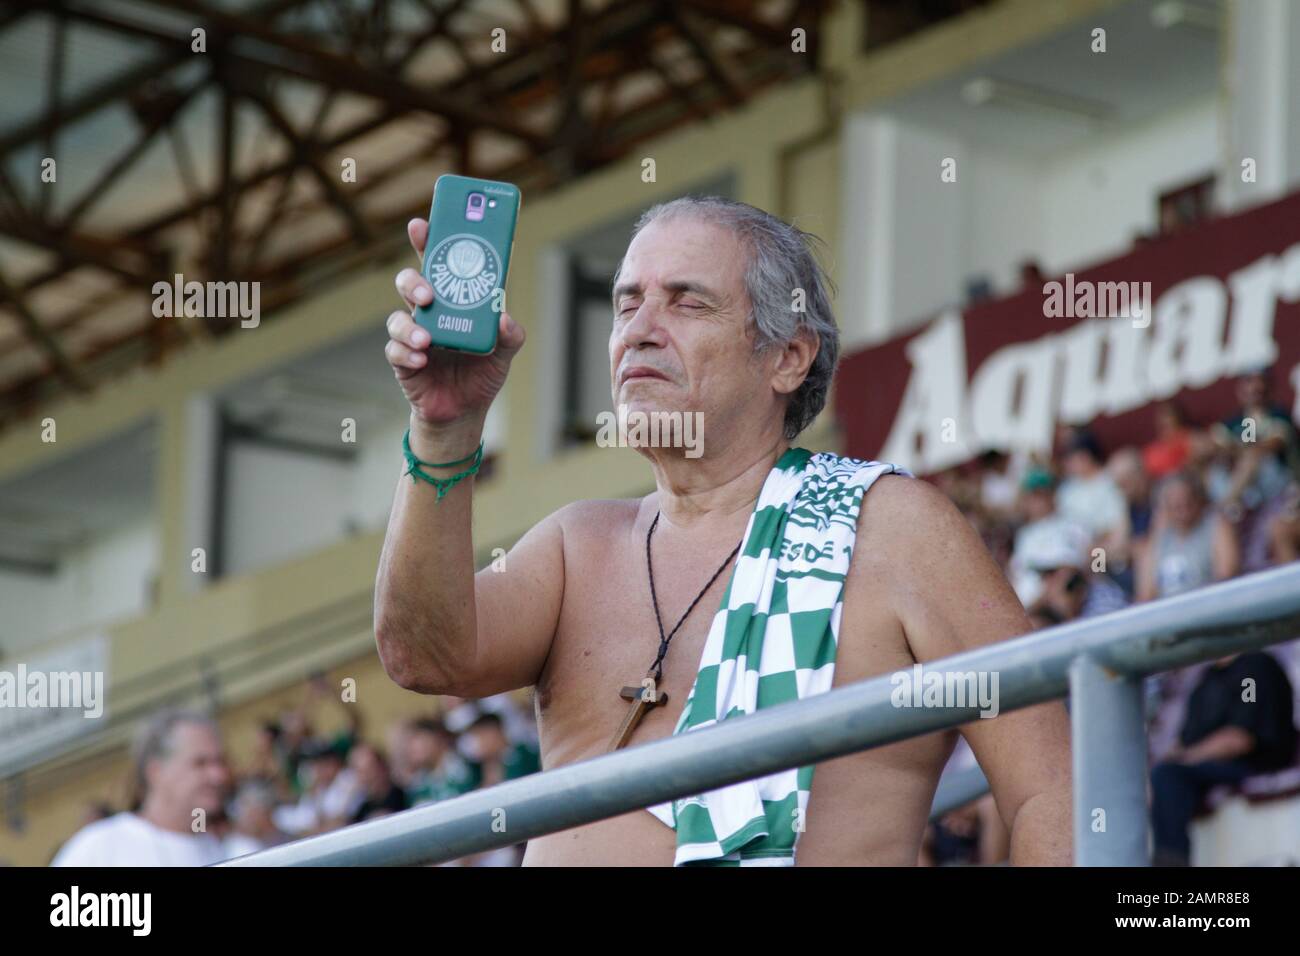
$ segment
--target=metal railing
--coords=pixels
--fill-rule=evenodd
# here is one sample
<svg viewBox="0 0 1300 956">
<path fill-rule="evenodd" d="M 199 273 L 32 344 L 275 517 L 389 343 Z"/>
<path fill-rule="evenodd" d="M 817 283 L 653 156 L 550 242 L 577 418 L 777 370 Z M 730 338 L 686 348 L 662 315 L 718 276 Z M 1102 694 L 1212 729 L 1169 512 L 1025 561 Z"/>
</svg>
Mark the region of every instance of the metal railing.
<svg viewBox="0 0 1300 956">
<path fill-rule="evenodd" d="M 947 707 L 899 707 L 892 700 L 896 683 L 885 675 L 696 731 L 630 748 L 230 861 L 229 866 L 345 865 L 405 865 L 443 862 L 742 781 L 979 720 L 979 701 Z M 1073 622 L 924 664 L 924 670 L 949 674 L 998 674 L 998 712 L 1006 712 L 1069 695 L 1071 702 L 1075 863 L 1079 865 L 1147 865 L 1148 855 L 1147 766 L 1141 687 L 1144 675 L 1262 647 L 1300 635 L 1300 562 L 1091 619 Z M 1105 809 L 1105 829 L 1093 829 L 1096 809 Z"/>
<path fill-rule="evenodd" d="M 944 773 L 940 780 L 931 807 L 929 821 L 935 822 L 949 812 L 962 807 L 982 797 L 990 791 L 990 786 L 986 776 L 980 766 L 972 766 L 963 769 Z"/>
</svg>

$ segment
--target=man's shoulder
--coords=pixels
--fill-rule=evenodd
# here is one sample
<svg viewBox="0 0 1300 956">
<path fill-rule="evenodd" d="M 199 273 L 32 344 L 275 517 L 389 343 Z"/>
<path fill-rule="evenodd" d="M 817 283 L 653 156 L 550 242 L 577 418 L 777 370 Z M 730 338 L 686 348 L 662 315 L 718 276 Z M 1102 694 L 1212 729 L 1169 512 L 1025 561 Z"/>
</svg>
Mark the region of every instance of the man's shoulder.
<svg viewBox="0 0 1300 956">
<path fill-rule="evenodd" d="M 1060 482 L 1056 490 L 1056 497 L 1059 507 L 1059 501 L 1063 498 L 1068 498 L 1078 496 L 1084 494 L 1089 490 L 1090 486 L 1087 482 L 1075 477 L 1065 477 Z"/>
<path fill-rule="evenodd" d="M 970 522 L 944 492 L 928 481 L 902 475 L 881 475 L 862 498 L 862 510 L 858 517 L 858 534 L 853 555 L 853 567 L 862 575 L 913 581 L 920 575 L 952 570 L 953 561 L 963 562 L 976 550 L 984 550 L 984 544 Z"/>
<path fill-rule="evenodd" d="M 143 819 L 136 814 L 128 811 L 122 811 L 86 825 L 78 834 L 101 839 L 115 836 L 125 833 L 137 833 L 145 829 L 149 826 Z"/>
<path fill-rule="evenodd" d="M 57 853 L 52 865 L 99 865 L 96 861 L 102 858 L 131 834 L 139 833 L 139 821 L 135 815 L 127 812 L 121 813 L 87 824 L 70 837 Z"/>
<path fill-rule="evenodd" d="M 582 540 L 596 537 L 605 538 L 615 531 L 633 526 L 646 498 L 628 499 L 581 499 L 565 505 L 550 514 L 544 521 L 552 523 L 562 531 L 566 539 Z"/>
<path fill-rule="evenodd" d="M 923 563 L 937 550 L 954 548 L 968 537 L 978 540 L 969 522 L 944 493 L 927 480 L 891 473 L 881 475 L 863 496 L 853 563 L 882 563 L 893 566 Z M 858 559 L 866 555 L 866 562 Z"/>
<path fill-rule="evenodd" d="M 965 520 L 945 493 L 926 480 L 892 472 L 879 475 L 863 497 L 859 526 L 860 531 L 871 529 L 877 533 L 902 532 L 908 529 L 918 532 L 949 524 L 955 520 L 964 524 Z"/>
</svg>

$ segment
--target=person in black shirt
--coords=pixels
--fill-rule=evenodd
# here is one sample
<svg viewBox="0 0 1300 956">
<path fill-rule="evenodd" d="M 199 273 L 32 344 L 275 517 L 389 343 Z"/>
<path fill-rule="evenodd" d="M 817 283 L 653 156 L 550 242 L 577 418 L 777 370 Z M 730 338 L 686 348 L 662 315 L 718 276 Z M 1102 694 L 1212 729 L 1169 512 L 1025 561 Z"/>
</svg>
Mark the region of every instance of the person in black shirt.
<svg viewBox="0 0 1300 956">
<path fill-rule="evenodd" d="M 367 743 L 360 743 L 352 748 L 348 761 L 366 795 L 348 822 L 355 823 L 407 809 L 409 805 L 406 795 L 393 781 L 387 759 L 378 749 Z"/>
<path fill-rule="evenodd" d="M 1235 784 L 1254 774 L 1275 770 L 1289 765 L 1295 756 L 1298 735 L 1293 722 L 1293 689 L 1284 669 L 1270 654 L 1258 650 L 1220 659 L 1207 669 L 1191 693 L 1179 742 L 1152 771 L 1153 804 L 1152 809 L 1156 865 L 1187 865 L 1190 857 L 1189 825 L 1204 795 L 1217 784 Z"/>
</svg>

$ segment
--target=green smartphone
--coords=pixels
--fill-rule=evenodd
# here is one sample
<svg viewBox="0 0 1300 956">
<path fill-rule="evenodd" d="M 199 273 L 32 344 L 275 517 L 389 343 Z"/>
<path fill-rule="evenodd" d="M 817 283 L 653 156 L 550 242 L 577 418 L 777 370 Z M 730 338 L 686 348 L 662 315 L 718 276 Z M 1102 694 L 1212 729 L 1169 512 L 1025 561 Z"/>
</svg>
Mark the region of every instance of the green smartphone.
<svg viewBox="0 0 1300 956">
<path fill-rule="evenodd" d="M 522 199 L 519 188 L 509 183 L 443 173 L 436 181 L 429 220 L 429 231 L 421 271 L 433 290 L 434 302 L 415 308 L 414 320 L 431 334 L 431 346 L 484 355 L 495 350 L 517 220 Z"/>
</svg>

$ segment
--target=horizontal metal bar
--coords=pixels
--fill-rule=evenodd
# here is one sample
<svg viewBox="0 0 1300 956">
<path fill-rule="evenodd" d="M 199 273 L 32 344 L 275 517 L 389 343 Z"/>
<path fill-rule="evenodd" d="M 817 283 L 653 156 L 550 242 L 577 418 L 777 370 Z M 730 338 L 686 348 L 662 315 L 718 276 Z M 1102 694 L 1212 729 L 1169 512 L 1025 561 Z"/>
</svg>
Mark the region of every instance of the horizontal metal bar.
<svg viewBox="0 0 1300 956">
<path fill-rule="evenodd" d="M 894 703 L 897 674 L 874 678 L 709 727 L 540 773 L 452 799 L 254 854 L 224 865 L 399 865 L 440 862 L 585 824 L 671 799 L 702 793 L 739 781 L 956 726 L 980 718 L 978 702 L 942 707 L 913 707 Z M 1300 562 L 1102 616 L 1077 621 L 922 665 L 927 672 L 995 675 L 999 713 L 1066 696 L 1070 662 L 1083 653 L 1092 656 L 1102 668 L 1133 675 L 1152 673 L 1282 641 L 1300 634 Z"/>
<path fill-rule="evenodd" d="M 966 805 L 986 795 L 989 791 L 989 783 L 982 769 L 978 765 L 944 773 L 940 780 L 931 806 L 930 819 L 933 822 L 950 812 Z"/>
</svg>

